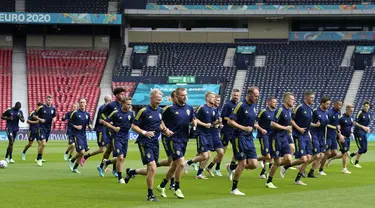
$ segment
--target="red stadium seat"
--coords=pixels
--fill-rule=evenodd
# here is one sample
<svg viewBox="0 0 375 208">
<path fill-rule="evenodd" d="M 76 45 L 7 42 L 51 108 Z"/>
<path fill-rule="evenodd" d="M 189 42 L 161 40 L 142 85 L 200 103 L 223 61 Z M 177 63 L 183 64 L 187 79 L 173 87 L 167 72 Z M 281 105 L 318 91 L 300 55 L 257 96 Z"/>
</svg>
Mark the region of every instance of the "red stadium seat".
<svg viewBox="0 0 375 208">
<path fill-rule="evenodd" d="M 4 98 L 0 100 L 0 108 L 3 112 L 4 111 L 12 105 L 12 53 L 12 49 L 0 49 L 0 91 L 4 93 L 3 94 Z M 2 120 L 0 122 L 0 130 L 4 130 L 6 125 L 6 121 Z"/>
<path fill-rule="evenodd" d="M 55 124 L 54 129 L 64 130 L 66 125 L 61 122 L 63 115 L 70 110 L 73 103 L 78 102 L 79 98 L 83 97 L 87 98 L 87 109 L 91 115 L 94 115 L 100 92 L 99 84 L 103 73 L 107 58 L 108 50 L 104 49 L 96 50 L 82 50 L 78 49 L 56 50 L 28 49 L 27 54 L 29 105 L 29 111 L 34 110 L 37 102 L 44 101 L 46 96 L 50 94 L 54 97 L 54 104 L 56 108 L 59 121 Z"/>
</svg>

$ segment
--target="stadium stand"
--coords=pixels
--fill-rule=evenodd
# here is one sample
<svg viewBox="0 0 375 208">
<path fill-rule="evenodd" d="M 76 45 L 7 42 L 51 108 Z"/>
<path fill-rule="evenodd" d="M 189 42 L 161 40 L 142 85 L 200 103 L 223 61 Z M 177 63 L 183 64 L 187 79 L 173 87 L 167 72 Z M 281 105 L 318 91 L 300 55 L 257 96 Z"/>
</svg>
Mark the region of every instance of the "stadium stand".
<svg viewBox="0 0 375 208">
<path fill-rule="evenodd" d="M 66 50 L 55 50 L 27 49 L 27 56 L 28 80 L 28 89 L 29 111 L 34 110 L 37 102 L 44 101 L 46 96 L 50 93 L 54 98 L 54 104 L 56 107 L 58 120 L 54 125 L 54 129 L 60 130 L 65 129 L 66 124 L 60 120 L 66 112 L 70 110 L 73 103 L 78 101 L 79 98 L 83 97 L 87 98 L 87 110 L 93 119 L 100 92 L 99 86 L 106 62 L 108 51 L 107 49 L 93 50 L 74 49 Z"/>
<path fill-rule="evenodd" d="M 108 0 L 25 0 L 26 8 L 26 12 L 32 12 L 53 13 L 108 13 Z"/>
<path fill-rule="evenodd" d="M 126 92 L 126 96 L 128 97 L 132 97 L 135 90 L 137 86 L 137 83 L 135 82 L 112 82 L 112 89 L 116 88 L 117 87 L 122 87 L 124 88 Z"/>
<path fill-rule="evenodd" d="M 2 0 L 0 6 L 0 12 L 14 12 L 15 10 L 15 0 Z"/>
<path fill-rule="evenodd" d="M 315 41 L 311 42 L 296 41 L 287 43 L 278 43 L 248 44 L 257 46 L 257 54 L 261 54 L 266 56 L 266 66 L 261 68 L 254 67 L 249 67 L 247 73 L 243 90 L 247 89 L 251 85 L 259 86 L 261 91 L 261 96 L 259 102 L 259 106 L 265 106 L 267 97 L 272 96 L 276 96 L 281 101 L 282 94 L 287 91 L 295 92 L 296 98 L 298 104 L 303 98 L 302 96 L 304 91 L 310 89 L 316 91 L 318 98 L 324 95 L 330 96 L 334 99 L 340 99 L 344 100 L 353 72 L 353 67 L 339 67 L 347 46 L 350 42 Z M 317 99 L 314 108 L 318 105 L 319 100 Z"/>
<path fill-rule="evenodd" d="M 9 98 L 7 99 L 1 99 L 0 102 L 0 109 L 3 111 L 8 108 L 12 106 L 12 49 L 0 49 L 0 90 L 2 93 L 3 98 Z M 6 121 L 1 119 L 0 124 L 0 130 L 4 130 L 5 129 Z"/>
<path fill-rule="evenodd" d="M 375 78 L 375 67 L 367 67 L 364 72 L 360 85 L 354 104 L 355 106 L 355 110 L 354 115 L 356 116 L 358 112 L 362 109 L 364 100 L 365 101 L 370 101 L 371 104 L 374 105 L 375 101 L 375 90 L 374 86 Z M 375 132 L 375 123 L 371 122 L 370 126 L 371 130 L 371 132 Z M 374 109 L 372 105 L 371 107 L 372 111 Z M 374 116 L 375 116 L 375 115 L 371 115 Z"/>
</svg>

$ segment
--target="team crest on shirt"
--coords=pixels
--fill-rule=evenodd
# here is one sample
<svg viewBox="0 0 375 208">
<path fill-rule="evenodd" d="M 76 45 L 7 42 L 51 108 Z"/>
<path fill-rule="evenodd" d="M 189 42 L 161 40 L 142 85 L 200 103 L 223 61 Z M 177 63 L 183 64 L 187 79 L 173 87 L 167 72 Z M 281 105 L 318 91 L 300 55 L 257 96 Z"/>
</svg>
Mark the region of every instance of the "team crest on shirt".
<svg viewBox="0 0 375 208">
<path fill-rule="evenodd" d="M 131 118 L 131 115 L 128 115 L 128 119 L 130 122 Z"/>
<path fill-rule="evenodd" d="M 46 113 L 46 111 L 43 112 Z"/>
<path fill-rule="evenodd" d="M 150 153 L 147 153 L 147 158 L 150 158 L 151 157 Z"/>
<path fill-rule="evenodd" d="M 178 115 L 179 115 L 178 111 L 176 111 L 175 114 Z"/>
<path fill-rule="evenodd" d="M 177 155 L 180 155 L 180 151 L 178 149 L 176 152 Z"/>
<path fill-rule="evenodd" d="M 304 114 L 307 114 L 306 110 L 305 112 L 304 110 Z"/>
<path fill-rule="evenodd" d="M 360 141 L 363 139 L 360 137 L 359 140 Z"/>
<path fill-rule="evenodd" d="M 321 115 L 318 116 L 321 117 Z"/>
<path fill-rule="evenodd" d="M 246 109 L 245 113 L 248 114 L 248 111 Z"/>
<path fill-rule="evenodd" d="M 54 110 L 51 110 L 51 114 L 55 113 L 54 112 Z"/>
<path fill-rule="evenodd" d="M 190 115 L 190 110 L 188 108 L 186 111 L 187 115 L 191 116 Z"/>
<path fill-rule="evenodd" d="M 317 148 L 314 148 L 314 151 L 317 152 Z"/>
<path fill-rule="evenodd" d="M 81 118 L 81 115 L 79 115 L 79 118 Z"/>
<path fill-rule="evenodd" d="M 213 116 L 215 116 L 215 111 L 213 111 Z"/>
<path fill-rule="evenodd" d="M 150 115 L 149 118 L 150 119 L 154 118 Z"/>
<path fill-rule="evenodd" d="M 160 120 L 162 120 L 162 116 L 159 112 L 159 116 Z"/>
<path fill-rule="evenodd" d="M 86 119 L 88 119 L 88 115 L 86 115 Z"/>
<path fill-rule="evenodd" d="M 119 117 L 120 120 L 122 120 L 122 117 Z"/>
</svg>

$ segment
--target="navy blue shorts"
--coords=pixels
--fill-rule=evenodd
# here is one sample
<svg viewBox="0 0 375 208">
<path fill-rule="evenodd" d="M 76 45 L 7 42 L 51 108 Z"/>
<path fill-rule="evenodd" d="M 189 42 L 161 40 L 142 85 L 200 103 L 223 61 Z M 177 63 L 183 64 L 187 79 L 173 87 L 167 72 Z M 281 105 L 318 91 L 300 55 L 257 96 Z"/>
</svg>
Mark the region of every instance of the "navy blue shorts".
<svg viewBox="0 0 375 208">
<path fill-rule="evenodd" d="M 233 133 L 231 132 L 232 133 L 221 132 L 221 141 L 224 147 L 228 146 L 229 142 L 231 142 L 233 138 Z"/>
<path fill-rule="evenodd" d="M 172 156 L 172 153 L 170 148 L 168 147 L 167 142 L 168 139 L 163 135 L 161 139 L 162 141 L 163 146 L 165 150 L 166 154 L 168 158 Z"/>
<path fill-rule="evenodd" d="M 151 162 L 155 161 L 156 165 L 158 163 L 159 153 L 159 143 L 157 140 L 154 142 L 144 143 L 138 142 L 138 146 L 141 154 L 141 157 L 143 165 L 149 164 Z"/>
<path fill-rule="evenodd" d="M 70 145 L 75 143 L 74 139 L 72 135 L 68 135 L 68 145 Z"/>
<path fill-rule="evenodd" d="M 336 137 L 338 136 L 333 137 L 335 138 L 329 137 L 327 137 L 326 144 L 326 150 L 337 150 L 338 148 L 337 139 Z"/>
<path fill-rule="evenodd" d="M 171 153 L 172 160 L 174 161 L 179 159 L 183 157 L 185 157 L 184 156 L 186 152 L 187 142 L 179 142 L 167 139 L 167 140 L 166 144 Z"/>
<path fill-rule="evenodd" d="M 97 141 L 98 147 L 106 147 L 109 142 L 107 138 L 107 133 L 104 131 L 96 131 Z"/>
<path fill-rule="evenodd" d="M 79 153 L 84 150 L 84 151 L 88 151 L 89 149 L 87 143 L 87 139 L 85 134 L 85 136 L 77 135 L 78 136 L 73 136 L 74 140 L 75 146 L 77 153 Z"/>
<path fill-rule="evenodd" d="M 337 141 L 337 142 L 339 146 L 339 149 L 341 152 L 343 154 L 349 151 L 350 149 L 350 138 L 344 138 L 345 141 L 342 144 L 339 140 L 338 138 Z"/>
<path fill-rule="evenodd" d="M 262 138 L 258 138 L 260 144 L 260 148 L 262 156 L 265 156 L 271 153 L 270 152 L 269 140 L 268 136 L 263 136 Z"/>
<path fill-rule="evenodd" d="M 354 134 L 356 142 L 358 149 L 358 154 L 363 154 L 367 152 L 368 148 L 368 143 L 367 136 L 366 134 L 362 135 L 355 134 L 355 136 Z"/>
<path fill-rule="evenodd" d="M 122 154 L 125 159 L 127 155 L 128 145 L 128 140 L 126 139 L 120 138 L 116 138 L 116 136 L 113 142 L 113 156 L 116 157 Z"/>
<path fill-rule="evenodd" d="M 29 142 L 33 142 L 34 140 L 38 140 L 39 134 L 39 132 L 33 132 L 29 130 L 27 136 L 28 134 L 28 140 Z"/>
<path fill-rule="evenodd" d="M 13 141 L 14 142 L 15 141 L 17 137 L 18 131 L 15 131 L 6 129 L 7 137 L 9 141 Z"/>
<path fill-rule="evenodd" d="M 271 150 L 271 157 L 274 158 L 284 157 L 284 155 L 289 154 L 291 154 L 291 152 L 288 139 L 290 137 L 289 135 L 285 137 L 276 137 L 271 140 L 272 141 Z"/>
<path fill-rule="evenodd" d="M 324 153 L 326 150 L 326 142 L 324 137 L 319 137 L 315 135 L 315 137 L 313 134 L 312 139 L 312 151 L 315 156 L 315 154 Z"/>
<path fill-rule="evenodd" d="M 200 153 L 211 151 L 213 151 L 214 150 L 212 140 L 212 138 L 210 134 L 202 134 L 201 132 L 197 138 L 197 152 Z"/>
<path fill-rule="evenodd" d="M 236 138 L 235 138 L 232 144 L 233 148 L 234 157 L 237 161 L 249 159 L 257 159 L 256 149 L 254 143 L 253 138 L 251 137 L 247 137 L 241 136 Z"/>
<path fill-rule="evenodd" d="M 219 148 L 223 148 L 224 147 L 220 137 L 219 135 L 216 136 L 215 134 L 215 138 L 213 135 L 212 140 L 213 149 L 215 150 Z"/>
<path fill-rule="evenodd" d="M 112 146 L 113 144 L 112 142 L 114 138 L 114 134 L 115 133 L 111 132 L 112 131 L 108 129 L 106 130 L 105 131 L 106 136 L 105 140 L 106 140 L 105 142 L 105 146 Z M 103 133 L 104 135 L 104 132 Z"/>
<path fill-rule="evenodd" d="M 295 158 L 297 159 L 303 157 L 301 156 L 310 155 L 312 154 L 312 146 L 309 135 L 304 135 L 302 136 L 294 136 L 295 147 L 296 149 L 295 154 Z"/>
<path fill-rule="evenodd" d="M 40 129 L 40 134 L 39 138 L 36 139 L 39 141 L 46 140 L 47 143 L 48 141 L 48 139 L 50 135 L 50 130 L 45 129 L 41 128 Z"/>
</svg>

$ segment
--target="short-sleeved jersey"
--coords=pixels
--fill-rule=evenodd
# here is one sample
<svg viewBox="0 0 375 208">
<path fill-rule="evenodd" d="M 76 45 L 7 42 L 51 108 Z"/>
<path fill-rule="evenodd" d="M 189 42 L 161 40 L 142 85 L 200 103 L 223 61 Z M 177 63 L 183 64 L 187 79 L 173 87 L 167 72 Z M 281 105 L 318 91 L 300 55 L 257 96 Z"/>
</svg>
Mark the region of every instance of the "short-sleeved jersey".
<svg viewBox="0 0 375 208">
<path fill-rule="evenodd" d="M 282 105 L 277 110 L 274 118 L 273 121 L 274 122 L 282 126 L 290 126 L 291 116 L 291 110 Z M 288 131 L 275 128 L 273 128 L 273 135 L 277 138 L 284 138 L 288 136 Z"/>
<path fill-rule="evenodd" d="M 96 120 L 94 130 L 97 131 L 103 131 L 104 127 L 103 124 L 101 124 L 99 120 L 102 119 L 102 120 L 106 120 L 106 118 L 104 114 L 103 113 L 106 106 L 106 104 L 103 104 L 103 105 L 99 107 Z"/>
<path fill-rule="evenodd" d="M 306 103 L 304 103 L 299 105 L 295 108 L 295 109 L 292 114 L 292 118 L 297 125 L 301 128 L 306 128 L 305 131 L 303 135 L 308 135 L 308 131 L 310 130 L 310 125 L 312 121 L 312 117 L 313 115 L 312 110 L 310 106 L 306 105 Z M 302 136 L 301 134 L 297 129 L 293 127 L 293 131 L 292 129 L 293 136 L 297 136 L 298 137 Z"/>
<path fill-rule="evenodd" d="M 101 113 L 101 118 L 99 119 L 103 119 L 106 120 L 109 115 L 114 111 L 116 110 L 118 111 L 122 109 L 122 104 L 116 101 L 113 101 L 111 102 L 107 104 L 106 104 Z"/>
<path fill-rule="evenodd" d="M 214 137 L 218 137 L 220 136 L 220 132 L 221 130 L 222 129 L 218 128 L 215 127 L 211 129 L 212 131 L 212 136 Z M 214 107 L 215 113 L 217 115 L 217 119 L 219 119 L 221 117 L 221 113 L 218 107 Z"/>
<path fill-rule="evenodd" d="M 128 134 L 134 119 L 134 117 L 133 112 L 129 110 L 130 111 L 124 112 L 121 108 L 118 112 L 117 110 L 114 111 L 108 116 L 107 121 L 112 123 L 112 125 L 116 127 L 120 127 L 120 132 L 119 130 L 116 134 L 116 136 L 120 136 L 121 139 L 126 140 L 128 139 Z"/>
<path fill-rule="evenodd" d="M 67 134 L 68 136 L 72 135 L 73 124 L 72 123 L 70 118 L 72 113 L 72 111 L 68 111 L 70 112 L 67 112 L 64 116 L 62 120 L 65 121 L 67 120 L 68 121 L 67 125 L 68 123 L 67 128 Z"/>
<path fill-rule="evenodd" d="M 166 127 L 174 133 L 170 138 L 173 141 L 184 142 L 188 142 L 189 138 L 189 126 L 195 117 L 193 108 L 189 105 L 187 105 L 181 106 L 177 104 L 172 104 L 174 105 L 167 106 L 163 108 L 162 118 Z"/>
<path fill-rule="evenodd" d="M 275 114 L 275 110 L 272 110 L 268 107 L 266 107 L 266 108 L 260 111 L 256 119 L 256 120 L 261 128 L 267 131 L 267 136 L 271 135 L 272 132 L 271 123 L 273 121 Z M 263 138 L 264 136 L 258 129 L 257 134 L 257 138 Z"/>
<path fill-rule="evenodd" d="M 320 122 L 320 126 L 318 127 L 312 127 L 311 130 L 312 135 L 315 135 L 320 137 L 325 136 L 325 132 L 326 128 L 329 123 L 329 121 L 328 112 L 323 110 L 320 107 L 313 110 L 313 116 L 312 123 L 317 123 L 318 121 Z"/>
<path fill-rule="evenodd" d="M 39 123 L 37 124 L 29 124 L 29 129 L 32 134 L 37 133 L 40 125 Z M 38 120 L 33 117 L 35 115 L 35 111 L 33 111 L 29 114 L 28 119 L 28 120 L 32 121 L 36 121 Z"/>
<path fill-rule="evenodd" d="M 327 137 L 335 138 L 336 139 L 337 132 L 337 128 L 339 124 L 339 119 L 341 116 L 341 114 L 339 110 L 338 112 L 335 108 L 331 107 L 332 108 L 329 108 L 327 112 L 328 116 L 329 122 L 327 126 Z"/>
<path fill-rule="evenodd" d="M 251 126 L 253 129 L 257 116 L 257 114 L 255 109 L 256 105 L 254 104 L 250 104 L 244 99 L 243 101 L 238 103 L 232 114 L 231 114 L 229 118 L 239 124 L 246 127 L 247 126 Z M 252 132 L 248 132 L 238 129 L 234 129 L 234 135 L 235 137 L 244 136 L 253 138 Z"/>
<path fill-rule="evenodd" d="M 355 123 L 356 122 L 361 125 L 364 126 L 368 127 L 370 125 L 372 117 L 370 112 L 367 112 L 363 110 L 362 110 L 360 111 L 359 111 L 355 119 Z M 355 125 L 354 132 L 356 134 L 363 135 L 367 133 L 367 132 L 363 130 L 363 129 L 356 126 Z"/>
<path fill-rule="evenodd" d="M 36 111 L 36 114 L 39 118 L 44 119 L 45 119 L 45 122 L 40 124 L 40 128 L 44 129 L 45 130 L 50 130 L 51 128 L 53 118 L 56 117 L 56 109 L 52 106 L 48 106 L 44 105 L 39 107 L 38 107 Z"/>
<path fill-rule="evenodd" d="M 138 136 L 137 141 L 138 142 L 142 144 L 150 143 L 153 142 L 157 141 L 160 136 L 161 131 L 160 127 L 162 120 L 162 110 L 159 106 L 155 109 L 148 105 L 140 110 L 136 116 L 134 120 L 133 124 L 137 126 L 141 129 L 145 131 L 154 131 L 155 133 L 154 137 L 150 138 L 147 137 L 141 134 Z"/>
<path fill-rule="evenodd" d="M 3 114 L 3 116 L 10 117 L 12 117 L 12 120 L 7 120 L 6 123 L 6 127 L 9 132 L 12 131 L 18 131 L 19 129 L 19 121 L 24 119 L 23 114 L 24 113 L 20 110 L 16 110 L 15 108 L 8 108 Z"/>
<path fill-rule="evenodd" d="M 339 118 L 339 123 L 341 130 L 341 134 L 346 137 L 348 138 L 352 132 L 353 124 L 354 126 L 354 121 L 352 117 L 344 113 L 340 119 Z"/>
<path fill-rule="evenodd" d="M 77 110 L 72 112 L 70 118 L 73 126 L 74 125 L 81 125 L 83 129 L 79 130 L 73 127 L 72 130 L 72 135 L 75 136 L 85 136 L 86 134 L 86 127 L 90 125 L 91 121 L 90 115 L 87 111 L 83 111 L 80 109 Z"/>
<path fill-rule="evenodd" d="M 211 123 L 215 122 L 218 118 L 218 116 L 217 112 L 214 107 L 209 107 L 206 103 L 198 108 L 195 114 L 196 118 L 200 120 L 201 122 L 206 123 Z M 201 126 L 198 125 L 198 131 L 201 133 L 207 134 L 211 134 L 212 132 L 212 128 L 208 128 Z"/>
<path fill-rule="evenodd" d="M 221 113 L 221 117 L 223 122 L 223 127 L 221 131 L 226 133 L 230 134 L 232 133 L 234 129 L 229 125 L 228 125 L 227 121 L 228 121 L 230 115 L 231 115 L 237 104 L 237 103 L 232 100 L 229 100 L 223 107 L 223 109 Z"/>
</svg>

